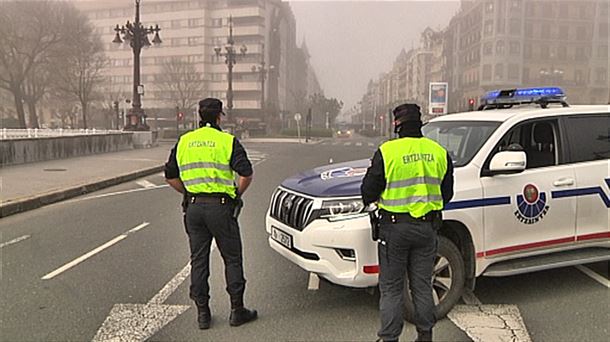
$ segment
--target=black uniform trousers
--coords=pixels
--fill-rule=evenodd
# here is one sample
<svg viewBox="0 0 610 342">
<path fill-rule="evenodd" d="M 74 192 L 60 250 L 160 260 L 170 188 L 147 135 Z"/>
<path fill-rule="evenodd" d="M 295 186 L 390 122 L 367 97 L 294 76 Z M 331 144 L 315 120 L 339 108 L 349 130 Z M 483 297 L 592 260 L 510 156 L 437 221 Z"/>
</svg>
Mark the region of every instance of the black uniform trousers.
<svg viewBox="0 0 610 342">
<path fill-rule="evenodd" d="M 219 199 L 219 203 L 189 203 L 184 216 L 184 221 L 191 251 L 191 277 L 190 296 L 197 304 L 202 305 L 208 304 L 210 296 L 208 279 L 210 274 L 210 267 L 209 263 L 212 238 L 215 240 L 225 265 L 226 289 L 230 296 L 232 308 L 243 306 L 243 297 L 246 281 L 243 274 L 242 246 L 238 221 L 233 216 L 234 205 L 232 201 L 221 204 Z"/>
<path fill-rule="evenodd" d="M 411 296 L 415 307 L 415 324 L 418 331 L 430 331 L 436 322 L 434 301 L 432 291 L 432 275 L 437 249 L 438 238 L 436 230 L 431 221 L 416 221 L 411 222 L 380 223 L 380 242 L 378 246 L 380 303 L 381 328 L 377 334 L 383 341 L 397 341 L 403 329 L 404 296 L 405 276 L 408 276 Z"/>
</svg>

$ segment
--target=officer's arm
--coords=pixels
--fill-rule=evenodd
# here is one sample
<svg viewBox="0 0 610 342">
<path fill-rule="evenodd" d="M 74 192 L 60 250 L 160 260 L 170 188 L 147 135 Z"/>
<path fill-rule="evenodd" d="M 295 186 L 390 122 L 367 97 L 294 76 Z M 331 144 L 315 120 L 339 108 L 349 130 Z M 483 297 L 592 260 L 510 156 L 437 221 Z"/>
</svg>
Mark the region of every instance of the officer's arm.
<svg viewBox="0 0 610 342">
<path fill-rule="evenodd" d="M 368 169 L 361 186 L 361 192 L 364 204 L 366 205 L 378 201 L 382 192 L 386 188 L 386 183 L 384 171 L 384 162 L 380 151 L 377 149 L 373 157 L 371 166 Z"/>
<path fill-rule="evenodd" d="M 168 160 L 165 165 L 164 173 L 165 173 L 166 182 L 173 188 L 180 193 L 184 193 L 185 189 L 183 184 L 179 177 L 179 170 L 176 157 L 177 143 L 172 149 L 169 156 Z"/>
<path fill-rule="evenodd" d="M 454 180 L 453 171 L 454 169 L 452 160 L 448 152 L 447 155 L 447 170 L 442 181 L 441 186 L 441 192 L 443 199 L 444 204 L 446 204 L 453 198 L 454 192 Z"/>
<path fill-rule="evenodd" d="M 237 138 L 235 138 L 233 142 L 233 148 L 230 162 L 230 166 L 239 176 L 237 183 L 237 192 L 238 196 L 243 195 L 248 188 L 252 181 L 253 177 L 253 169 L 251 163 L 248 158 L 245 150 Z"/>
</svg>

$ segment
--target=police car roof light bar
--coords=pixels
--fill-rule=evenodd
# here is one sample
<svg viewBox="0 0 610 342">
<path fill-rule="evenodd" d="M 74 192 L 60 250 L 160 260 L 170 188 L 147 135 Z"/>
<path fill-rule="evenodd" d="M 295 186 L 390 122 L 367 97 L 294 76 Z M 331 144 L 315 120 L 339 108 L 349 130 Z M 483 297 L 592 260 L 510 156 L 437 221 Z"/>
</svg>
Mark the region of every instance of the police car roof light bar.
<svg viewBox="0 0 610 342">
<path fill-rule="evenodd" d="M 497 90 L 491 91 L 484 95 L 480 100 L 481 104 L 477 110 L 480 110 L 510 108 L 516 105 L 525 104 L 536 104 L 541 106 L 541 108 L 547 108 L 549 104 L 556 103 L 560 104 L 564 107 L 569 107 L 569 105 L 566 101 L 566 96 L 563 90 L 558 87 L 538 87 L 534 88 L 524 88 Z"/>
</svg>

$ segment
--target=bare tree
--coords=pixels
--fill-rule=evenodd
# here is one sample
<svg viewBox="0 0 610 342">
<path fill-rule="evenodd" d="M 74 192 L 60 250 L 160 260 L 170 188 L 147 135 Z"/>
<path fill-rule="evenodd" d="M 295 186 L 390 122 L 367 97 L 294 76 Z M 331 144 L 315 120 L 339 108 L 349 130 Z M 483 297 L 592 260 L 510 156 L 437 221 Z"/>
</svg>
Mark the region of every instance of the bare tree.
<svg viewBox="0 0 610 342">
<path fill-rule="evenodd" d="M 127 94 L 125 90 L 121 87 L 111 83 L 110 81 L 105 81 L 104 86 L 101 90 L 101 94 L 99 102 L 105 115 L 106 120 L 108 124 L 108 127 L 115 129 L 120 127 L 121 125 L 116 116 L 116 111 L 115 104 L 119 105 L 127 98 Z"/>
<path fill-rule="evenodd" d="M 43 56 L 62 41 L 62 29 L 61 25 L 64 21 L 65 15 L 63 9 L 70 6 L 68 4 L 48 1 L 28 1 L 24 2 L 8 1 L 0 1 L 0 87 L 8 91 L 12 94 L 20 127 L 26 128 L 26 118 L 23 104 L 24 98 L 24 83 L 29 74 L 33 72 L 34 68 L 47 59 Z M 37 120 L 31 123 L 37 127 Z"/>
<path fill-rule="evenodd" d="M 182 111 L 192 108 L 197 104 L 198 100 L 202 97 L 206 88 L 200 72 L 199 74 L 194 65 L 177 58 L 173 58 L 163 63 L 161 72 L 156 79 L 156 86 L 161 92 L 160 98 L 169 104 L 177 107 Z"/>
<path fill-rule="evenodd" d="M 58 71 L 53 75 L 55 87 L 62 93 L 78 102 L 81 106 L 83 121 L 83 128 L 88 128 L 87 122 L 89 105 L 100 94 L 95 92 L 99 86 L 103 83 L 104 79 L 102 74 L 108 60 L 104 53 L 103 47 L 100 36 L 94 32 L 93 28 L 84 15 L 78 14 L 72 24 L 72 29 L 73 41 L 66 47 L 67 53 L 64 57 L 58 60 L 58 66 L 54 69 Z"/>
</svg>

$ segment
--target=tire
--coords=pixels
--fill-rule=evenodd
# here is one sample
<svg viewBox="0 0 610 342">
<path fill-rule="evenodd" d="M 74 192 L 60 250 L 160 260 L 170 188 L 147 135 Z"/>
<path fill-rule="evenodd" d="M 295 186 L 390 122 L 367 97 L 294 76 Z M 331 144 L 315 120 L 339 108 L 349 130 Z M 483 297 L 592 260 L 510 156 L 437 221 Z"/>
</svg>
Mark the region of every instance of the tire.
<svg viewBox="0 0 610 342">
<path fill-rule="evenodd" d="M 445 237 L 439 235 L 438 250 L 433 275 L 433 294 L 436 305 L 436 315 L 437 319 L 444 318 L 462 296 L 464 290 L 465 276 L 465 267 L 463 258 L 459 250 L 453 242 Z M 410 295 L 408 276 L 405 279 L 405 294 L 404 319 L 409 322 L 414 323 L 415 309 Z M 446 278 L 450 281 L 448 291 L 446 288 L 447 281 L 441 283 L 438 278 Z M 447 260 L 448 263 L 442 262 Z M 439 268 L 442 263 L 443 267 Z"/>
</svg>

